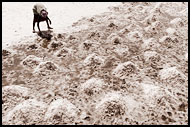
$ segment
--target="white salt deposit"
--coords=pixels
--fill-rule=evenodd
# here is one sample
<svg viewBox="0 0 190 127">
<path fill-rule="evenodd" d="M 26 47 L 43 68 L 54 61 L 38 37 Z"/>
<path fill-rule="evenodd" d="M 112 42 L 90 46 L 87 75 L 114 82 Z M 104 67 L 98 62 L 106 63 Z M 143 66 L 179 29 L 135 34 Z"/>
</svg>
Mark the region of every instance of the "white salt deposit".
<svg viewBox="0 0 190 127">
<path fill-rule="evenodd" d="M 123 79 L 125 78 L 136 71 L 137 68 L 133 62 L 129 61 L 127 62 L 118 64 L 118 66 L 113 70 L 112 74 L 117 77 Z"/>
<path fill-rule="evenodd" d="M 152 97 L 158 93 L 159 89 L 159 87 L 154 85 L 155 84 L 145 83 L 141 83 L 141 85 L 143 89 L 145 96 L 150 97 Z"/>
<path fill-rule="evenodd" d="M 43 59 L 35 56 L 34 55 L 30 55 L 26 57 L 22 62 L 23 65 L 27 67 L 35 69 L 33 68 L 37 67 L 37 65 L 41 64 L 39 63 L 43 61 Z"/>
<path fill-rule="evenodd" d="M 95 53 L 91 53 L 93 54 L 88 55 L 84 61 L 84 65 L 86 66 L 90 66 L 94 64 L 98 64 L 99 65 L 104 63 L 104 59 L 96 54 Z"/>
<path fill-rule="evenodd" d="M 39 124 L 44 120 L 42 119 L 44 114 L 46 110 L 46 106 L 47 106 L 45 103 L 37 101 L 36 99 L 29 99 L 21 103 L 14 107 L 14 109 L 8 112 L 9 113 L 5 116 L 5 120 L 7 124 L 12 124 L 10 125 L 17 124 L 22 124 L 29 125 L 38 123 Z"/>
<path fill-rule="evenodd" d="M 144 54 L 145 61 L 148 62 L 150 57 L 154 57 L 155 56 L 156 58 L 157 52 L 155 51 L 146 51 Z"/>
<path fill-rule="evenodd" d="M 161 70 L 160 69 L 159 75 L 161 80 L 163 80 L 171 78 L 176 77 L 176 76 L 181 74 L 177 69 L 177 67 L 168 67 L 170 68 L 165 68 Z"/>
<path fill-rule="evenodd" d="M 73 117 L 75 116 L 77 111 L 75 106 L 69 101 L 66 99 L 60 99 L 62 98 L 58 99 L 52 102 L 47 110 L 45 117 L 48 118 L 53 117 L 51 116 L 55 115 L 61 111 L 63 111 L 63 113 L 67 116 L 73 116 Z"/>
<path fill-rule="evenodd" d="M 188 61 L 188 51 L 185 55 L 185 60 Z"/>
<path fill-rule="evenodd" d="M 28 88 L 17 85 L 10 85 L 8 86 L 4 86 L 2 89 L 2 94 L 6 94 L 4 95 L 8 94 L 12 94 L 15 95 L 15 94 L 25 97 L 23 96 L 28 96 L 29 92 L 29 89 Z"/>
<path fill-rule="evenodd" d="M 80 88 L 84 89 L 89 88 L 87 89 L 92 89 L 97 87 L 101 87 L 106 84 L 104 82 L 102 79 L 96 78 L 92 78 L 88 80 L 80 86 L 82 87 Z"/>
<path fill-rule="evenodd" d="M 174 28 L 170 28 L 170 27 L 166 29 L 166 32 L 170 35 L 174 34 L 176 31 Z"/>
</svg>

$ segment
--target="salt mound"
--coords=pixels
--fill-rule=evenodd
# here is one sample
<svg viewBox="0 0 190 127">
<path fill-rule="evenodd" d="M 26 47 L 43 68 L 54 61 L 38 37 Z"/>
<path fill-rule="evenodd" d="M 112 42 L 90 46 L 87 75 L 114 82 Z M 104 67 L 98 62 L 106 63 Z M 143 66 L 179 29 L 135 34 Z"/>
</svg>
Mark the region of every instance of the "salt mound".
<svg viewBox="0 0 190 127">
<path fill-rule="evenodd" d="M 176 30 L 173 28 L 170 27 L 166 29 L 166 33 L 169 35 L 172 35 L 176 33 Z"/>
<path fill-rule="evenodd" d="M 175 29 L 178 36 L 180 36 L 185 39 L 188 39 L 188 23 L 187 18 L 183 18 L 185 17 L 181 18 L 183 17 L 179 18 L 176 18 L 171 21 L 170 22 L 170 23 L 173 29 L 174 28 Z"/>
<path fill-rule="evenodd" d="M 92 32 L 89 32 L 87 39 L 92 40 L 97 40 L 98 41 L 99 40 L 101 36 L 104 36 L 101 34 L 103 33 L 97 30 L 93 30 Z"/>
<path fill-rule="evenodd" d="M 170 15 L 168 16 L 178 17 L 182 15 L 180 12 L 181 12 L 183 8 L 184 11 L 184 4 L 181 2 L 171 2 L 173 3 L 169 2 L 162 3 L 163 7 L 162 5 L 161 8 L 163 12 L 164 13 Z"/>
<path fill-rule="evenodd" d="M 50 49 L 56 50 L 56 49 L 60 48 L 63 44 L 59 41 L 55 41 L 51 42 L 51 44 L 47 47 Z"/>
<path fill-rule="evenodd" d="M 107 38 L 107 41 L 105 41 L 109 44 L 118 45 L 116 44 L 121 44 L 125 41 L 120 37 L 119 36 L 119 35 L 115 33 L 110 34 Z"/>
<path fill-rule="evenodd" d="M 138 31 L 132 31 L 128 33 L 128 37 L 130 41 L 134 42 L 138 42 L 138 41 L 142 40 L 142 34 Z"/>
<path fill-rule="evenodd" d="M 148 51 L 144 52 L 144 57 L 146 62 L 150 61 L 151 59 L 151 57 L 155 57 L 159 54 L 155 51 Z"/>
<path fill-rule="evenodd" d="M 144 55 L 145 62 L 153 68 L 158 68 L 156 67 L 161 65 L 159 63 L 161 60 L 161 58 L 159 54 L 155 51 L 146 51 L 145 50 Z"/>
<path fill-rule="evenodd" d="M 118 54 L 118 55 L 122 57 L 123 56 L 125 56 L 129 54 L 129 50 L 127 46 L 125 47 L 118 47 L 114 49 L 114 52 Z"/>
<path fill-rule="evenodd" d="M 34 69 L 36 67 L 40 64 L 41 61 L 42 63 L 42 58 L 37 57 L 33 55 L 31 55 L 27 56 L 21 63 L 23 63 L 21 64 L 28 68 L 30 69 Z"/>
<path fill-rule="evenodd" d="M 146 40 L 143 40 L 144 44 L 143 42 L 142 46 L 145 50 L 146 49 L 156 49 L 160 47 L 160 45 L 156 39 L 154 38 L 150 38 Z"/>
<path fill-rule="evenodd" d="M 63 58 L 71 54 L 72 52 L 72 50 L 68 48 L 65 47 L 61 49 L 56 52 L 55 53 L 56 56 L 59 57 Z"/>
<path fill-rule="evenodd" d="M 2 56 L 5 57 L 10 55 L 11 53 L 9 50 L 5 49 L 3 49 L 2 52 Z"/>
<path fill-rule="evenodd" d="M 160 88 L 159 87 L 154 85 L 155 84 L 147 83 L 141 83 L 141 85 L 143 89 L 144 94 L 147 99 L 149 99 L 158 94 Z"/>
<path fill-rule="evenodd" d="M 152 36 L 158 35 L 162 35 L 163 32 L 162 31 L 164 27 L 163 23 L 160 22 L 160 21 L 156 21 L 154 22 L 150 25 L 144 28 L 145 32 L 146 32 Z"/>
<path fill-rule="evenodd" d="M 123 79 L 130 75 L 135 73 L 137 69 L 136 65 L 133 63 L 129 61 L 128 62 L 122 63 L 117 66 L 113 71 L 112 74 L 116 77 L 121 78 L 119 79 Z"/>
<path fill-rule="evenodd" d="M 34 73 L 36 73 L 43 76 L 49 75 L 55 73 L 58 69 L 58 65 L 57 65 L 54 63 L 50 61 L 45 61 L 47 62 L 42 62 L 35 68 Z"/>
<path fill-rule="evenodd" d="M 81 50 L 88 50 L 92 47 L 94 43 L 91 41 L 87 40 L 84 42 L 80 44 L 82 45 L 79 46 Z"/>
<path fill-rule="evenodd" d="M 180 75 L 181 74 L 177 69 L 176 67 L 172 67 L 168 68 L 165 68 L 161 70 L 160 69 L 159 75 L 161 80 L 171 79 L 175 77 Z"/>
<path fill-rule="evenodd" d="M 14 96 L 17 95 L 17 97 L 22 96 L 23 97 L 27 97 L 29 93 L 29 89 L 28 88 L 17 85 L 11 85 L 9 86 L 4 86 L 2 89 L 2 93 L 3 97 L 13 96 L 14 94 Z"/>
<path fill-rule="evenodd" d="M 101 97 L 99 103 L 98 101 L 95 107 L 95 119 L 96 117 L 95 123 L 98 122 L 100 122 L 97 124 L 104 124 L 108 125 L 112 124 L 116 125 L 121 124 L 123 125 L 126 124 L 125 117 L 126 119 L 126 116 L 132 120 L 133 119 L 135 119 L 136 118 L 132 116 L 134 110 L 138 108 L 139 104 L 133 98 L 129 96 L 125 96 L 120 93 L 121 92 L 117 92 L 113 91 L 115 92 L 110 92 L 105 95 L 106 96 Z"/>
<path fill-rule="evenodd" d="M 14 60 L 13 55 L 15 54 L 14 51 L 10 51 L 9 49 L 2 49 L 2 60 L 3 60 L 2 64 L 3 64 L 2 68 L 4 68 L 4 66 L 10 66 L 14 65 Z"/>
<path fill-rule="evenodd" d="M 71 103 L 71 102 L 66 99 L 60 99 L 62 98 L 58 99 L 52 102 L 49 106 L 45 115 L 45 118 L 46 124 L 51 124 L 49 125 L 55 124 L 53 125 L 60 124 L 58 125 L 69 124 L 74 124 L 74 119 L 77 115 L 78 110 L 77 110 L 76 106 Z"/>
<path fill-rule="evenodd" d="M 180 18 L 174 18 L 174 19 L 170 21 L 170 25 L 171 24 L 175 26 L 180 26 L 182 19 Z"/>
<path fill-rule="evenodd" d="M 92 78 L 88 80 L 84 83 L 82 84 L 81 85 L 81 90 L 88 96 L 94 96 L 100 94 L 100 91 L 101 93 L 105 84 L 103 80 L 98 78 Z"/>
<path fill-rule="evenodd" d="M 89 66 L 100 65 L 104 63 L 104 59 L 96 54 L 94 53 L 93 53 L 88 56 L 86 58 L 83 63 L 84 63 L 84 66 Z"/>
<path fill-rule="evenodd" d="M 70 36 L 69 34 L 66 38 L 66 42 L 71 44 L 75 44 L 78 43 L 79 39 L 80 41 L 80 38 L 72 34 Z"/>
<path fill-rule="evenodd" d="M 46 109 L 46 104 L 42 102 L 40 102 L 35 99 L 30 99 L 28 100 L 27 100 L 23 102 L 16 106 L 10 111 L 8 113 L 5 117 L 5 124 L 12 125 L 31 125 L 42 124 L 42 123 Z"/>
<path fill-rule="evenodd" d="M 168 67 L 170 68 L 165 68 L 161 70 L 160 69 L 159 76 L 161 80 L 162 81 L 170 86 L 175 87 L 181 89 L 183 89 L 183 87 L 187 87 L 186 84 L 188 80 L 189 79 L 176 68 L 178 67 Z"/>
<path fill-rule="evenodd" d="M 175 28 L 176 29 L 180 29 L 185 26 L 187 26 L 188 22 L 185 18 L 174 18 L 174 19 L 170 21 L 171 26 Z"/>
<path fill-rule="evenodd" d="M 113 93 L 109 93 L 104 97 L 102 98 L 100 102 L 99 101 L 95 108 L 96 118 L 96 123 L 97 121 L 101 122 L 97 124 L 119 124 L 117 123 L 123 119 L 122 117 L 127 114 L 127 112 L 128 108 L 127 108 L 125 100 L 124 101 L 122 95 L 118 94 L 120 93 L 114 92 Z M 113 122 L 115 123 L 112 123 Z"/>
<path fill-rule="evenodd" d="M 175 45 L 177 45 L 175 44 L 179 42 L 178 38 L 177 38 L 174 36 L 162 36 L 164 37 L 160 38 L 159 42 L 161 43 L 159 44 L 166 46 L 166 47 L 170 47 L 170 48 Z"/>
<path fill-rule="evenodd" d="M 2 101 L 3 111 L 4 111 L 3 113 L 9 110 L 20 103 L 21 102 L 29 98 L 29 90 L 28 88 L 17 85 L 12 85 L 8 86 L 4 86 L 2 89 Z"/>
</svg>

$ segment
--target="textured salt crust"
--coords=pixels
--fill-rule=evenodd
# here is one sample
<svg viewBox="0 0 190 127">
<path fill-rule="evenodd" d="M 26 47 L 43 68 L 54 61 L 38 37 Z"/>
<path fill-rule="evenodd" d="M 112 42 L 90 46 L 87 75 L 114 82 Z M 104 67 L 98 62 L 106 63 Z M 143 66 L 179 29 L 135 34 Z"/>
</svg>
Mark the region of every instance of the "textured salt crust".
<svg viewBox="0 0 190 127">
<path fill-rule="evenodd" d="M 22 62 L 23 65 L 29 68 L 32 68 L 33 69 L 39 65 L 43 60 L 42 58 L 37 57 L 33 55 L 30 55 L 26 57 Z"/>
<path fill-rule="evenodd" d="M 81 50 L 90 49 L 93 45 L 95 43 L 91 42 L 93 41 L 87 40 L 86 41 L 80 44 L 80 48 Z"/>
<path fill-rule="evenodd" d="M 167 28 L 166 31 L 169 35 L 171 35 L 175 33 L 177 31 L 173 28 Z"/>
<path fill-rule="evenodd" d="M 121 57 L 129 54 L 129 50 L 128 47 L 120 47 L 119 49 L 119 47 L 115 49 L 114 50 L 117 54 L 121 56 Z"/>
<path fill-rule="evenodd" d="M 2 110 L 4 115 L 7 111 L 8 111 L 12 109 L 13 107 L 17 105 L 21 102 L 29 98 L 29 96 L 30 92 L 28 88 L 17 85 L 12 85 L 8 86 L 4 86 L 2 89 L 2 108 L 3 106 Z"/>
<path fill-rule="evenodd" d="M 12 94 L 10 93 L 15 94 L 17 94 L 24 97 L 27 96 L 28 96 L 29 92 L 29 89 L 28 88 L 17 85 L 11 85 L 9 86 L 5 86 L 2 88 L 3 94 Z"/>
<path fill-rule="evenodd" d="M 78 110 L 77 109 L 71 102 L 66 99 L 65 99 L 59 98 L 61 99 L 58 99 L 52 102 L 49 106 L 45 115 L 45 121 L 47 121 L 46 125 L 47 124 L 51 124 L 49 125 L 56 124 L 63 124 L 67 123 L 72 124 L 72 122 L 77 115 Z"/>
<path fill-rule="evenodd" d="M 106 96 L 102 98 L 104 99 L 100 100 L 102 101 L 98 103 L 95 108 L 97 109 L 105 103 L 105 102 L 110 101 L 119 101 L 123 99 L 122 95 L 117 92 L 110 92 L 112 93 L 108 93 L 105 95 Z M 124 103 L 124 102 L 123 101 L 123 103 Z"/>
<path fill-rule="evenodd" d="M 98 87 L 96 88 L 101 87 L 105 84 L 103 80 L 96 78 L 92 78 L 86 81 L 86 82 L 81 85 L 81 89 L 83 90 L 88 89 L 92 89 Z"/>
<path fill-rule="evenodd" d="M 154 22 L 150 25 L 144 28 L 145 31 L 151 35 L 162 34 L 162 32 L 161 32 L 164 28 L 163 22 L 162 24 L 160 21 L 156 21 Z"/>
<path fill-rule="evenodd" d="M 143 40 L 144 44 L 143 42 L 142 46 L 145 50 L 146 49 L 155 49 L 160 47 L 160 45 L 156 39 L 154 38 L 150 38 L 146 40 Z"/>
<path fill-rule="evenodd" d="M 138 109 L 139 104 L 133 98 L 129 96 L 123 96 L 121 93 L 117 92 L 108 92 L 110 93 L 106 93 L 106 95 L 101 97 L 99 102 L 98 103 L 95 108 L 95 116 L 99 118 L 100 120 L 100 124 L 104 124 L 106 123 L 110 124 L 119 123 L 123 123 L 125 120 L 125 116 L 128 116 L 128 118 L 133 119 L 134 119 L 134 117 L 130 115 L 133 113 L 134 109 Z"/>
<path fill-rule="evenodd" d="M 93 77 L 93 78 L 88 79 L 87 81 L 81 84 L 79 88 L 80 88 L 81 93 L 85 95 L 80 98 L 82 98 L 87 99 L 92 101 L 96 101 L 98 97 L 102 95 L 103 92 L 104 94 L 105 90 L 105 89 L 107 85 L 102 79 L 96 78 Z M 91 102 L 90 102 L 91 104 L 93 103 Z"/>
<path fill-rule="evenodd" d="M 128 36 L 129 40 L 133 42 L 141 40 L 142 36 L 142 34 L 138 31 L 134 31 L 129 33 L 128 32 Z"/>
<path fill-rule="evenodd" d="M 118 44 L 123 43 L 123 39 L 122 38 L 117 35 L 119 34 L 113 33 L 109 36 L 108 35 L 107 42 L 107 43 L 116 44 Z"/>
<path fill-rule="evenodd" d="M 15 52 L 17 51 L 13 51 L 8 48 L 4 48 L 3 47 L 2 52 L 3 57 L 12 56 L 17 53 Z"/>
<path fill-rule="evenodd" d="M 23 124 L 29 125 L 34 124 L 41 124 L 43 120 L 44 115 L 43 114 L 45 113 L 47 105 L 45 103 L 37 101 L 36 99 L 31 99 L 27 100 L 19 104 L 12 109 L 14 110 L 9 111 L 6 116 L 5 119 L 5 123 L 13 125 L 18 124 L 16 125 Z"/>
<path fill-rule="evenodd" d="M 156 57 L 156 55 L 158 55 L 156 51 L 147 51 L 145 52 L 144 53 L 144 57 L 146 62 L 148 62 L 149 61 L 151 57 Z"/>
<path fill-rule="evenodd" d="M 162 36 L 164 37 L 160 38 L 159 43 L 160 41 L 161 45 L 165 45 L 170 47 L 171 46 L 179 40 L 174 36 L 170 36 L 166 35 L 168 36 Z"/>
<path fill-rule="evenodd" d="M 15 91 L 11 92 L 11 86 L 2 88 L 8 89 L 3 94 L 3 112 L 2 114 L 3 124 L 87 124 L 96 124 L 129 125 L 146 124 L 150 125 L 167 124 L 176 124 L 180 125 L 188 123 L 188 61 L 187 26 L 188 22 L 186 5 L 174 3 L 174 5 L 166 3 L 137 3 L 126 3 L 121 6 L 110 8 L 113 12 L 82 19 L 74 24 L 76 32 L 64 33 L 60 35 L 55 34 L 51 42 L 38 38 L 30 38 L 17 47 L 15 45 L 13 51 L 8 49 L 2 51 L 3 59 L 3 84 L 9 85 L 15 83 L 22 87 L 18 88 L 13 85 Z M 31 61 L 42 60 L 39 64 L 32 69 L 30 69 L 21 64 L 29 58 L 28 65 L 34 65 Z M 178 10 L 178 14 L 170 12 L 171 6 Z M 86 28 L 82 28 L 85 24 Z M 18 82 L 22 79 L 22 83 Z"/>
<path fill-rule="evenodd" d="M 159 87 L 154 85 L 155 84 L 145 83 L 141 83 L 140 85 L 142 86 L 144 93 L 147 98 L 148 99 L 149 99 L 155 95 L 159 93 Z"/>
<path fill-rule="evenodd" d="M 112 74 L 117 77 L 121 79 L 124 79 L 131 74 L 133 74 L 137 69 L 136 65 L 130 61 L 124 63 L 120 63 L 113 71 Z"/>
<path fill-rule="evenodd" d="M 174 25 L 178 24 L 183 20 L 180 18 L 176 18 L 172 20 L 171 19 L 170 24 Z"/>
<path fill-rule="evenodd" d="M 57 49 L 63 45 L 62 43 L 58 41 L 59 42 L 53 41 L 52 43 L 48 45 L 49 50 L 50 49 L 55 49 L 53 50 Z"/>
<path fill-rule="evenodd" d="M 64 48 L 66 47 L 62 48 L 62 49 L 57 51 L 56 53 L 55 51 L 55 56 L 60 57 L 66 57 L 68 55 L 72 55 L 73 50 L 68 48 Z"/>
<path fill-rule="evenodd" d="M 98 54 L 93 53 L 93 54 L 88 55 L 84 61 L 84 66 L 90 66 L 94 64 L 96 64 L 100 65 L 104 63 L 104 59 L 97 55 Z"/>
<path fill-rule="evenodd" d="M 181 74 L 177 69 L 176 67 L 171 67 L 169 68 L 165 68 L 161 70 L 160 69 L 159 75 L 161 80 L 163 80 L 175 77 Z"/>
<path fill-rule="evenodd" d="M 56 70 L 60 69 L 57 67 L 59 66 L 54 63 L 50 61 L 45 61 L 47 62 L 41 62 L 35 69 L 33 73 L 39 74 L 43 76 L 49 75 L 54 73 L 52 72 L 56 72 Z"/>
</svg>

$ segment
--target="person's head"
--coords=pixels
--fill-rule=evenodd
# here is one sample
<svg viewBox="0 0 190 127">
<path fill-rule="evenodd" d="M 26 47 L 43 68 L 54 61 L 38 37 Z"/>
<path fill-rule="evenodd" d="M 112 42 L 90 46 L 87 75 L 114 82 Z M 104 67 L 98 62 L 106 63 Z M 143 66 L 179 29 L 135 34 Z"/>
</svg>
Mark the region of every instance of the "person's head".
<svg viewBox="0 0 190 127">
<path fill-rule="evenodd" d="M 48 12 L 44 10 L 42 10 L 40 15 L 44 18 L 46 18 L 48 14 Z"/>
</svg>

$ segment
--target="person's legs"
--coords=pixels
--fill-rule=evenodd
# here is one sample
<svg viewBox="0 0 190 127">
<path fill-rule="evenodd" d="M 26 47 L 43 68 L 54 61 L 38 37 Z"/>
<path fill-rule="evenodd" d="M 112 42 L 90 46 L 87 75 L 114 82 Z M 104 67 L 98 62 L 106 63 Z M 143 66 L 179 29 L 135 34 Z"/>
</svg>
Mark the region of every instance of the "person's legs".
<svg viewBox="0 0 190 127">
<path fill-rule="evenodd" d="M 35 23 L 38 22 L 39 15 L 38 14 L 34 14 L 33 23 L 33 34 L 35 31 Z"/>
</svg>

